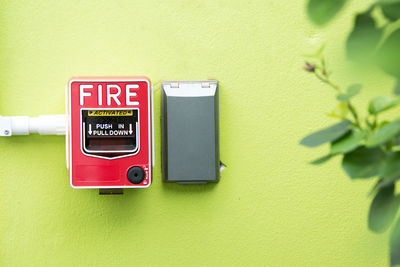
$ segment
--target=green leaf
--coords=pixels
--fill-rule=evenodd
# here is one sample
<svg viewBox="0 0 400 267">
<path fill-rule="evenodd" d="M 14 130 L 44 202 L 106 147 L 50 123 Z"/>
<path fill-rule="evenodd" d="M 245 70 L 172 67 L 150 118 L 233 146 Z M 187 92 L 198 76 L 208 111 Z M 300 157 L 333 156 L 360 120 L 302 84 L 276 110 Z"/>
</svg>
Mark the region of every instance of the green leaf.
<svg viewBox="0 0 400 267">
<path fill-rule="evenodd" d="M 395 136 L 392 142 L 392 145 L 395 146 L 399 146 L 400 144 L 400 135 L 396 135 L 398 136 Z"/>
<path fill-rule="evenodd" d="M 352 60 L 359 60 L 363 61 L 370 58 L 374 53 L 376 49 L 382 35 L 382 30 L 376 27 L 375 21 L 371 15 L 371 10 L 368 10 L 367 12 L 356 15 L 354 26 L 352 31 L 348 37 L 346 45 L 347 53 L 348 58 Z"/>
<path fill-rule="evenodd" d="M 343 93 L 339 94 L 338 94 L 336 98 L 337 98 L 338 101 L 343 102 L 347 102 L 349 99 L 347 94 Z"/>
<path fill-rule="evenodd" d="M 389 123 L 380 128 L 375 132 L 370 135 L 367 139 L 366 144 L 367 147 L 375 147 L 382 144 L 386 143 L 400 133 L 400 120 L 396 120 L 394 121 Z"/>
<path fill-rule="evenodd" d="M 400 264 L 400 218 L 399 218 L 392 229 L 390 236 L 390 260 L 391 266 L 393 266 L 399 264 Z"/>
<path fill-rule="evenodd" d="M 325 48 L 326 44 L 325 43 L 321 45 L 314 53 L 310 54 L 306 54 L 302 55 L 305 57 L 312 58 L 320 58 L 321 55 Z"/>
<path fill-rule="evenodd" d="M 373 98 L 370 103 L 368 109 L 369 113 L 373 115 L 375 115 L 381 112 L 389 109 L 394 107 L 400 103 L 400 101 L 399 99 L 393 100 L 392 98 L 385 96 L 378 96 L 374 98 Z"/>
<path fill-rule="evenodd" d="M 350 100 L 350 99 L 358 94 L 359 94 L 360 90 L 361 90 L 362 86 L 361 84 L 353 84 L 347 88 L 346 93 L 338 94 L 337 96 L 337 100 L 341 102 L 346 102 Z"/>
<path fill-rule="evenodd" d="M 382 12 L 387 19 L 391 21 L 395 21 L 400 18 L 400 1 L 384 1 L 380 3 L 380 5 Z"/>
<path fill-rule="evenodd" d="M 350 85 L 347 89 L 347 93 L 352 96 L 353 96 L 357 95 L 360 91 L 362 87 L 362 84 L 354 84 Z"/>
<path fill-rule="evenodd" d="M 385 120 L 379 123 L 379 128 L 383 127 L 384 126 L 389 124 L 391 122 L 389 121 Z"/>
<path fill-rule="evenodd" d="M 328 22 L 340 11 L 346 2 L 346 0 L 309 0 L 308 3 L 307 8 L 307 12 L 309 17 L 315 24 L 320 25 L 326 24 Z"/>
<path fill-rule="evenodd" d="M 329 113 L 327 115 L 334 118 L 338 118 L 343 120 L 346 119 L 347 114 L 349 113 L 349 109 L 348 108 L 347 103 L 341 102 L 339 102 L 337 107 Z"/>
<path fill-rule="evenodd" d="M 358 147 L 363 139 L 364 139 L 366 135 L 366 130 L 360 131 L 353 129 L 352 131 L 343 136 L 339 139 L 335 141 L 331 144 L 331 154 L 346 153 L 352 151 Z"/>
<path fill-rule="evenodd" d="M 400 28 L 390 34 L 383 43 L 380 47 L 377 53 L 377 58 L 379 66 L 386 72 L 396 77 L 400 77 L 400 55 L 399 51 L 400 43 Z"/>
<path fill-rule="evenodd" d="M 381 178 L 380 178 L 376 184 L 373 187 L 368 194 L 369 197 L 376 193 L 376 192 L 382 188 L 387 187 L 393 185 L 395 181 L 393 180 L 385 180 Z"/>
<path fill-rule="evenodd" d="M 400 152 L 389 152 L 385 157 L 382 163 L 380 172 L 380 176 L 385 180 L 394 180 L 399 177 L 400 177 Z"/>
<path fill-rule="evenodd" d="M 375 176 L 379 173 L 381 163 L 385 154 L 378 148 L 369 148 L 362 146 L 355 150 L 346 154 L 343 158 L 342 163 L 342 167 L 347 174 L 351 178 L 367 178 Z"/>
<path fill-rule="evenodd" d="M 327 128 L 316 132 L 308 136 L 307 136 L 300 141 L 300 145 L 301 144 L 308 147 L 315 147 L 325 143 L 334 141 L 342 136 L 347 133 L 350 129 L 351 123 L 349 120 L 346 120 L 331 126 Z"/>
<path fill-rule="evenodd" d="M 370 206 L 368 218 L 368 226 L 370 230 L 374 232 L 381 233 L 385 231 L 389 228 L 393 221 L 396 215 L 399 206 L 399 202 L 397 198 L 396 198 L 394 194 L 394 189 L 395 187 L 393 183 L 392 185 L 385 187 L 381 188 L 375 196 Z"/>
<path fill-rule="evenodd" d="M 397 81 L 393 89 L 393 93 L 398 96 L 400 95 L 400 79 L 397 79 Z"/>
<path fill-rule="evenodd" d="M 324 163 L 331 159 L 333 155 L 329 154 L 324 156 L 323 156 L 314 160 L 310 162 L 310 164 L 315 165 L 319 165 Z"/>
</svg>

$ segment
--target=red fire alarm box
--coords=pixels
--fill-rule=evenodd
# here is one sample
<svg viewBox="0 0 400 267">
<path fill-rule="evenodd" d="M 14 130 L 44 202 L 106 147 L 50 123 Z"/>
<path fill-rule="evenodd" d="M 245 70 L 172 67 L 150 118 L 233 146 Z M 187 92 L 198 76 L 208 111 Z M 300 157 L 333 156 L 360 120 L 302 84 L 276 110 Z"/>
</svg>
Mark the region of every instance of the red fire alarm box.
<svg viewBox="0 0 400 267">
<path fill-rule="evenodd" d="M 153 112 L 152 89 L 149 79 L 142 77 L 124 77 L 122 78 L 74 78 L 69 81 L 68 88 L 68 96 L 67 112 L 69 119 L 69 128 L 67 138 L 67 165 L 69 172 L 71 186 L 75 188 L 147 188 L 152 182 L 153 148 Z"/>
</svg>

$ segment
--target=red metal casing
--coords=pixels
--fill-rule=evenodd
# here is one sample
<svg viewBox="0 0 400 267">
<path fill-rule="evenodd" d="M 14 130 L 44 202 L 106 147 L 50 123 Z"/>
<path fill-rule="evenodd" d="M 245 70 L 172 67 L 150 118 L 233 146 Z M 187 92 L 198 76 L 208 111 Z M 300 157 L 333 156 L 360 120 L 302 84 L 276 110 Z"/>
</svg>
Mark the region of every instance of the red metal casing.
<svg viewBox="0 0 400 267">
<path fill-rule="evenodd" d="M 153 110 L 152 87 L 149 79 L 145 77 L 95 77 L 80 77 L 71 79 L 68 84 L 67 93 L 67 113 L 69 117 L 69 124 L 67 138 L 67 166 L 69 170 L 70 183 L 73 188 L 148 188 L 152 181 L 153 149 Z M 137 151 L 128 154 L 107 156 L 88 153 L 84 143 L 85 137 L 88 133 L 82 117 L 93 111 L 109 111 L 129 111 L 139 115 L 135 133 L 137 140 Z M 128 180 L 127 175 L 129 168 L 137 166 L 145 171 L 145 179 L 139 184 L 134 184 Z"/>
</svg>

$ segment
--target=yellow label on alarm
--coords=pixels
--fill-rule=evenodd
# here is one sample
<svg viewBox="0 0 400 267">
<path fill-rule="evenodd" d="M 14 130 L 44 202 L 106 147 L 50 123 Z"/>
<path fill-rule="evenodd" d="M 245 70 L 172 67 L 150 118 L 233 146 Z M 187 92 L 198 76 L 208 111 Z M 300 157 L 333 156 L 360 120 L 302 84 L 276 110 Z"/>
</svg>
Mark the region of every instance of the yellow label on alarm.
<svg viewBox="0 0 400 267">
<path fill-rule="evenodd" d="M 133 110 L 88 110 L 88 116 L 132 116 L 133 114 Z"/>
</svg>

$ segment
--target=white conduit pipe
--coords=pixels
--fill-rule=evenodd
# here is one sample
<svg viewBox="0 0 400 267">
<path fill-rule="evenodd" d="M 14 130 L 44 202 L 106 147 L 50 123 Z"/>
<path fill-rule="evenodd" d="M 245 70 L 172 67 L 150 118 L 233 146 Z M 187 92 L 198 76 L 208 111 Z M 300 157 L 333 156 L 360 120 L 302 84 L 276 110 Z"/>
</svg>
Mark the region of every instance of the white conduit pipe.
<svg viewBox="0 0 400 267">
<path fill-rule="evenodd" d="M 0 136 L 24 135 L 28 135 L 32 133 L 43 135 L 65 135 L 67 122 L 67 118 L 66 115 L 60 115 L 42 115 L 37 117 L 19 116 L 0 116 Z"/>
</svg>

